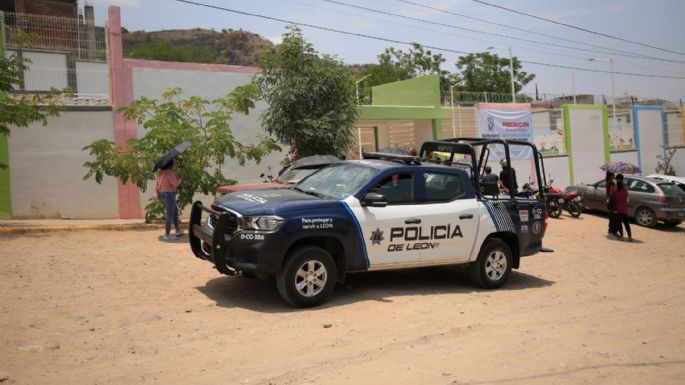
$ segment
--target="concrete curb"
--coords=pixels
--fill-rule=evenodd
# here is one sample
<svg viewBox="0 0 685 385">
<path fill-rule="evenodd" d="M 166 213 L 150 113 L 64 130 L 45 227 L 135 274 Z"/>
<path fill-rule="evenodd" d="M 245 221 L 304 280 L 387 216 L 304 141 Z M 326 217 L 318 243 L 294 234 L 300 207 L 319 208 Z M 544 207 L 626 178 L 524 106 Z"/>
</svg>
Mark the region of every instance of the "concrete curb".
<svg viewBox="0 0 685 385">
<path fill-rule="evenodd" d="M 70 226 L 62 225 L 52 226 L 30 225 L 19 225 L 4 227 L 0 227 L 0 235 L 9 234 L 34 234 L 43 233 L 66 232 L 97 231 L 135 231 L 164 229 L 164 225 L 154 224 L 136 223 L 138 224 L 113 224 L 91 225 L 74 225 Z"/>
</svg>

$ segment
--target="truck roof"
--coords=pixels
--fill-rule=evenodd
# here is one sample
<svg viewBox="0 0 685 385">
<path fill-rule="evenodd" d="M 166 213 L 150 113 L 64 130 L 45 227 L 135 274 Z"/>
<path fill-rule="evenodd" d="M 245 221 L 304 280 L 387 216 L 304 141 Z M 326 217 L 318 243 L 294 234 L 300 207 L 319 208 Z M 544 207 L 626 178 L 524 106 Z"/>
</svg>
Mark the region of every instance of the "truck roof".
<svg viewBox="0 0 685 385">
<path fill-rule="evenodd" d="M 466 171 L 458 167 L 434 163 L 410 164 L 405 164 L 397 162 L 385 160 L 373 159 L 364 159 L 360 160 L 348 160 L 344 162 L 359 164 L 381 170 L 384 170 L 394 168 L 439 168 L 443 169 L 454 170 L 458 172 L 466 172 Z"/>
</svg>

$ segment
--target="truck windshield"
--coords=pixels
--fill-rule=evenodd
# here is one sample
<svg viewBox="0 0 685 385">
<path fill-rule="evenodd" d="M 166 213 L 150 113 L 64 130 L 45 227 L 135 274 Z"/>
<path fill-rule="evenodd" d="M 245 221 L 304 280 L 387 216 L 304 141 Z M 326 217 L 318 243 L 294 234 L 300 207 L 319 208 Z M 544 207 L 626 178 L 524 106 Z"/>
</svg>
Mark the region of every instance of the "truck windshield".
<svg viewBox="0 0 685 385">
<path fill-rule="evenodd" d="M 296 188 L 306 193 L 313 193 L 324 196 L 331 197 L 338 199 L 344 199 L 353 194 L 373 177 L 381 171 L 361 165 L 349 163 L 343 163 L 324 168 L 311 175 L 296 185 Z"/>
</svg>

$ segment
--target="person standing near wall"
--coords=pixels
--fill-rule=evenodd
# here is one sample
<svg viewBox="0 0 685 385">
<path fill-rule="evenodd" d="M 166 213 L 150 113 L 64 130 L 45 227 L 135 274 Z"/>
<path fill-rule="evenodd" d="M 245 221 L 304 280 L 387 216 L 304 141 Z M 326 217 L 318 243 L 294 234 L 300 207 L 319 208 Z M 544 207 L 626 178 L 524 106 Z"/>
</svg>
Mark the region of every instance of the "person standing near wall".
<svg viewBox="0 0 685 385">
<path fill-rule="evenodd" d="M 633 242 L 628 216 L 627 214 L 629 197 L 628 188 L 623 184 L 624 178 L 622 174 L 618 174 L 616 177 L 616 189 L 615 193 L 616 205 L 616 214 L 618 218 L 616 222 L 617 224 L 618 236 L 619 240 L 623 240 L 623 225 L 625 227 L 629 242 Z"/>
<path fill-rule="evenodd" d="M 158 171 L 157 175 L 156 194 L 157 199 L 165 205 L 166 209 L 165 231 L 164 240 L 174 240 L 179 236 L 183 235 L 180 225 L 178 214 L 178 208 L 176 198 L 177 191 L 181 183 L 181 181 L 172 170 L 174 164 L 173 160 Z M 176 230 L 175 234 L 171 234 L 171 225 L 173 224 Z"/>
<path fill-rule="evenodd" d="M 607 208 L 609 212 L 609 220 L 607 236 L 611 237 L 618 237 L 618 216 L 616 212 L 616 205 L 615 194 L 616 186 L 614 182 L 614 173 L 607 170 L 605 180 L 605 192 L 606 202 Z"/>
</svg>

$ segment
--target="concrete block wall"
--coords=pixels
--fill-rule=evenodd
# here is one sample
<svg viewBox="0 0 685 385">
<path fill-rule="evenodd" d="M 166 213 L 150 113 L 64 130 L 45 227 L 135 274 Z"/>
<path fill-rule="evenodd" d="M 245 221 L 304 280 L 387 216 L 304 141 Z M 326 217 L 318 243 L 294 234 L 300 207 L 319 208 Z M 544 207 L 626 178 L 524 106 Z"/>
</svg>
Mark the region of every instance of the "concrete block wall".
<svg viewBox="0 0 685 385">
<path fill-rule="evenodd" d="M 82 165 L 91 158 L 82 148 L 97 139 L 112 139 L 112 112 L 102 108 L 87 110 L 82 109 L 62 111 L 59 117 L 50 118 L 47 128 L 37 122 L 25 128 L 14 128 L 9 139 L 9 167 L 11 194 L 11 207 L 13 218 L 49 218 L 94 219 L 117 218 L 117 204 L 115 192 L 115 182 L 107 177 L 101 185 L 91 180 L 85 181 L 81 179 L 87 171 Z"/>
</svg>

